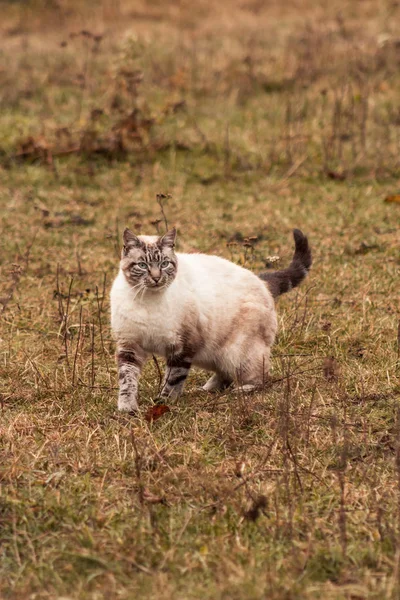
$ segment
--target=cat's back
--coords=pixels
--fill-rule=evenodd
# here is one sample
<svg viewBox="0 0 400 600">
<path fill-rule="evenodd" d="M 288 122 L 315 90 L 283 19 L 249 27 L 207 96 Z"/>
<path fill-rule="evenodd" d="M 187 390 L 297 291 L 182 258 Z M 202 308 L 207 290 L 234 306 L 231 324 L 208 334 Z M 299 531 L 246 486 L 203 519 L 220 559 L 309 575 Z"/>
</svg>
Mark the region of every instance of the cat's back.
<svg viewBox="0 0 400 600">
<path fill-rule="evenodd" d="M 259 278 L 250 271 L 224 258 L 218 256 L 198 253 L 199 254 L 190 254 L 178 253 L 178 268 L 186 275 L 195 275 L 198 277 L 210 279 L 214 277 L 219 277 L 256 283 L 260 282 Z"/>
<path fill-rule="evenodd" d="M 225 300 L 232 299 L 237 295 L 242 297 L 244 292 L 255 299 L 255 296 L 264 301 L 271 299 L 269 291 L 263 282 L 252 272 L 226 259 L 214 255 L 202 254 L 183 254 L 177 254 L 178 260 L 178 276 L 182 284 L 186 285 L 195 291 L 195 293 L 205 297 L 209 294 L 210 299 L 216 296 L 214 294 L 225 296 Z"/>
</svg>

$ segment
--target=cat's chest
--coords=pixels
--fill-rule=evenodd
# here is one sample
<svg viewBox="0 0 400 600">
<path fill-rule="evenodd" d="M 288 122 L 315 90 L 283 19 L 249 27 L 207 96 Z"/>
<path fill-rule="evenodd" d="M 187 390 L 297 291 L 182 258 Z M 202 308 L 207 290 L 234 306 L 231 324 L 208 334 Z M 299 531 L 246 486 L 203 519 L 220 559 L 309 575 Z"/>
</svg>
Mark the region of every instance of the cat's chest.
<svg viewBox="0 0 400 600">
<path fill-rule="evenodd" d="M 176 344 L 181 327 L 179 313 L 180 315 L 179 307 L 175 306 L 175 308 L 168 302 L 152 302 L 146 305 L 138 305 L 121 307 L 121 314 L 123 325 L 124 333 L 142 346 L 147 352 L 165 355 L 167 348 Z"/>
</svg>

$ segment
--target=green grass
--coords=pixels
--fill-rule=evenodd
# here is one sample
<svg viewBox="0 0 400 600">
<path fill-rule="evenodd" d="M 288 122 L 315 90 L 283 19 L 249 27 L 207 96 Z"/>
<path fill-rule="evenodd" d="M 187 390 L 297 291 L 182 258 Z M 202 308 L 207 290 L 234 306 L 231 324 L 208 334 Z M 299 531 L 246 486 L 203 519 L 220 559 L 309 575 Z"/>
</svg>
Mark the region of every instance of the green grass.
<svg viewBox="0 0 400 600">
<path fill-rule="evenodd" d="M 1 208 L 0 267 L 0 597 L 5 599 L 208 598 L 221 600 L 370 599 L 399 598 L 399 398 L 399 205 L 383 201 L 399 191 L 398 124 L 399 78 L 395 45 L 395 7 L 375 2 L 348 5 L 338 0 L 329 8 L 313 2 L 281 8 L 253 3 L 233 7 L 183 4 L 178 14 L 171 3 L 132 7 L 122 2 L 118 10 L 104 0 L 103 13 L 94 15 L 90 2 L 56 13 L 44 5 L 7 3 L 2 26 L 5 41 L 0 60 L 0 204 Z M 155 232 L 154 220 L 162 218 L 155 196 L 161 192 L 172 194 L 163 207 L 170 224 L 178 227 L 178 250 L 218 253 L 259 273 L 270 256 L 279 255 L 283 267 L 293 255 L 292 227 L 299 227 L 309 235 L 315 261 L 308 281 L 278 302 L 279 324 L 270 389 L 254 395 L 208 395 L 199 390 L 207 375 L 199 370 L 190 375 L 185 395 L 170 405 L 171 412 L 152 424 L 142 418 L 129 418 L 116 412 L 117 381 L 109 319 L 108 290 L 117 271 L 121 234 L 125 225 L 143 233 Z M 150 360 L 140 383 L 140 403 L 144 414 L 158 393 L 158 372 Z M 133 136 L 123 132 L 123 149 L 117 150 L 109 140 L 136 105 L 140 121 Z M 68 36 L 83 29 L 106 33 L 95 52 L 93 39 Z M 30 135 L 38 148 L 21 158 L 21 144 Z M 143 70 L 143 81 L 134 86 L 127 71 Z M 248 236 L 259 237 L 252 251 L 241 243 Z M 91 119 L 92 109 L 101 109 L 103 114 Z M 99 153 L 96 144 L 109 145 Z"/>
</svg>

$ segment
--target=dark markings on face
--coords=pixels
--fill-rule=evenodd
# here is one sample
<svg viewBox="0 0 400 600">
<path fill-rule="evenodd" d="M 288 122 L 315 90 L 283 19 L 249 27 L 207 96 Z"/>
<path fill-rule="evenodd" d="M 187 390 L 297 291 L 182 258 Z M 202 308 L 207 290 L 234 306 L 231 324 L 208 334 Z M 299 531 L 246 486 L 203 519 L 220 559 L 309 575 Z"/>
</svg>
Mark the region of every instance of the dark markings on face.
<svg viewBox="0 0 400 600">
<path fill-rule="evenodd" d="M 128 282 L 139 290 L 145 288 L 150 288 L 158 289 L 168 287 L 172 282 L 176 276 L 177 270 L 177 259 L 174 251 L 175 229 L 153 242 L 147 242 L 137 237 L 127 229 L 124 234 L 124 248 L 121 263 L 121 267 Z"/>
</svg>

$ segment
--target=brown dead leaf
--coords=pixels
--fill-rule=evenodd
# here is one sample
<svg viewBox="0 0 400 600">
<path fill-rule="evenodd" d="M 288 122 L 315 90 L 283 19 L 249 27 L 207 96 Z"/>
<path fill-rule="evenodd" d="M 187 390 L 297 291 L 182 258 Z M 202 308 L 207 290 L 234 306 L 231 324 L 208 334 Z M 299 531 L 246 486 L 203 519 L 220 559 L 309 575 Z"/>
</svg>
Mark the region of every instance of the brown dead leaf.
<svg viewBox="0 0 400 600">
<path fill-rule="evenodd" d="M 385 203 L 395 203 L 400 204 L 400 194 L 393 194 L 395 195 L 390 195 L 386 196 L 385 200 Z"/>
<path fill-rule="evenodd" d="M 150 407 L 145 416 L 146 421 L 150 422 L 158 420 L 161 416 L 168 412 L 170 412 L 170 408 L 166 405 L 162 404 L 159 404 L 152 407 Z"/>
</svg>

